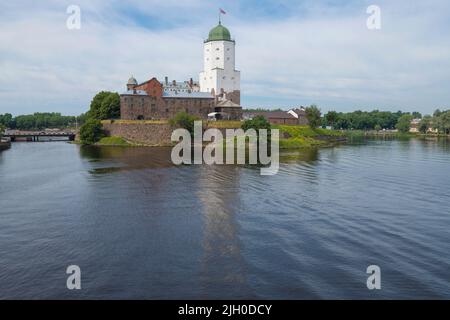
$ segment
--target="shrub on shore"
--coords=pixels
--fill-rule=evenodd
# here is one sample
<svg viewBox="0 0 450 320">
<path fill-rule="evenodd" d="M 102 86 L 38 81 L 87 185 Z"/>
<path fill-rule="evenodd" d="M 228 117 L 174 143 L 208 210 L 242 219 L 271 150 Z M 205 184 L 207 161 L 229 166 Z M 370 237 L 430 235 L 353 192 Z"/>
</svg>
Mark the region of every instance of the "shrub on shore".
<svg viewBox="0 0 450 320">
<path fill-rule="evenodd" d="M 93 119 L 89 119 L 80 129 L 80 139 L 82 144 L 85 145 L 90 145 L 95 143 L 99 141 L 104 135 L 102 128 L 102 124 L 101 124 L 100 120 Z"/>
<path fill-rule="evenodd" d="M 182 128 L 188 130 L 193 136 L 194 130 L 194 121 L 199 120 L 199 118 L 195 116 L 189 114 L 185 112 L 178 112 L 174 117 L 169 120 L 169 124 L 172 126 Z"/>
</svg>

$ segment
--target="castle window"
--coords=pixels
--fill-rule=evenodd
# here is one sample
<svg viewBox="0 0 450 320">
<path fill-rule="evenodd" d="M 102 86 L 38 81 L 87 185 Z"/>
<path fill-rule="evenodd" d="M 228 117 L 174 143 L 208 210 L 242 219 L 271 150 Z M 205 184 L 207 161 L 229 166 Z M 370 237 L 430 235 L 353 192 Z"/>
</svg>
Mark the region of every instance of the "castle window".
<svg viewBox="0 0 450 320">
<path fill-rule="evenodd" d="M 221 58 L 217 57 L 216 56 L 216 60 L 219 60 Z"/>
<path fill-rule="evenodd" d="M 219 51 L 221 49 L 217 48 L 216 47 L 216 51 Z"/>
<path fill-rule="evenodd" d="M 228 58 L 227 56 L 227 60 L 230 60 L 229 56 Z"/>
<path fill-rule="evenodd" d="M 225 80 L 227 78 L 224 76 L 221 78 Z"/>
</svg>

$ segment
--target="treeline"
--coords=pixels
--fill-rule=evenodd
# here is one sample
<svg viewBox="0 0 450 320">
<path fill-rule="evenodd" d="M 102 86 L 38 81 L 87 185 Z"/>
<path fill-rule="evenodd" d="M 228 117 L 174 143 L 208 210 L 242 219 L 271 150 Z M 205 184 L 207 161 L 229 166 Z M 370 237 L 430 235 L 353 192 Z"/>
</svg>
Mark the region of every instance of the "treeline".
<svg viewBox="0 0 450 320">
<path fill-rule="evenodd" d="M 86 118 L 85 114 L 76 117 L 74 116 L 65 116 L 58 113 L 36 113 L 28 115 L 21 115 L 14 117 L 11 114 L 7 113 L 5 114 L 0 114 L 0 126 L 11 129 L 24 130 L 41 130 L 47 128 L 63 128 L 74 127 L 78 123 L 79 125 L 83 124 Z"/>
<path fill-rule="evenodd" d="M 374 110 L 369 112 L 359 110 L 352 112 L 346 113 L 331 111 L 324 115 L 323 120 L 323 125 L 332 127 L 336 129 L 349 130 L 383 130 L 381 129 L 391 130 L 395 129 L 400 119 L 404 116 L 408 116 L 412 118 L 422 118 L 422 116 L 419 112 L 407 113 L 400 111 L 394 112 Z"/>
<path fill-rule="evenodd" d="M 370 112 L 362 111 L 357 111 L 346 113 L 331 111 L 325 114 L 322 119 L 322 125 L 344 130 L 391 130 L 396 129 L 402 132 L 408 132 L 411 127 L 411 121 L 414 119 L 420 119 L 418 126 L 418 130 L 423 133 L 426 133 L 430 130 L 436 130 L 440 133 L 445 134 L 450 134 L 450 110 L 444 111 L 436 110 L 433 115 L 427 115 L 423 116 L 418 112 L 394 112 L 374 110 Z"/>
<path fill-rule="evenodd" d="M 427 132 L 428 128 L 436 129 L 439 133 L 446 134 L 450 134 L 450 110 L 442 111 L 438 109 L 434 112 L 433 116 L 425 116 L 421 121 L 419 125 L 419 130 L 422 132 Z"/>
</svg>

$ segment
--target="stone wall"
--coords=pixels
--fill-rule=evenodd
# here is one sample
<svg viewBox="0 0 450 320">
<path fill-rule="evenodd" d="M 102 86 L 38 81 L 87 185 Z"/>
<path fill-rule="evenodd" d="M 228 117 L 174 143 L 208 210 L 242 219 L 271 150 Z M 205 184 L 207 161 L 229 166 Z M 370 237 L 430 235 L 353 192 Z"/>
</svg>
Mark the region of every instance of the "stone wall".
<svg viewBox="0 0 450 320">
<path fill-rule="evenodd" d="M 183 111 L 206 120 L 208 114 L 214 111 L 214 107 L 215 103 L 213 98 L 164 98 L 145 95 L 121 95 L 120 99 L 121 111 L 121 119 L 126 120 L 149 120 L 168 119 L 174 117 L 179 112 Z"/>
<path fill-rule="evenodd" d="M 173 128 L 167 123 L 150 123 L 143 121 L 138 121 L 128 122 L 119 120 L 117 121 L 102 121 L 104 132 L 110 136 L 118 136 L 123 138 L 126 140 L 134 143 L 152 146 L 167 146 L 172 144 L 170 140 Z"/>
</svg>

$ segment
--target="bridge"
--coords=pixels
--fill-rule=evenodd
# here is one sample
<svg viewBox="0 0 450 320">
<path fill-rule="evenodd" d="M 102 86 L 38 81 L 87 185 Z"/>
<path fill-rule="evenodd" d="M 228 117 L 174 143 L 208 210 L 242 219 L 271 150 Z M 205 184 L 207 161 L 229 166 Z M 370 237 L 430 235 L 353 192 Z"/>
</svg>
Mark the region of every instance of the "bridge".
<svg viewBox="0 0 450 320">
<path fill-rule="evenodd" d="M 75 133 L 71 131 L 5 131 L 2 137 L 9 138 L 11 142 L 26 141 L 30 142 L 49 141 L 62 141 L 62 138 L 67 138 L 68 141 L 75 141 Z M 39 139 L 41 138 L 47 138 L 45 139 Z"/>
</svg>

